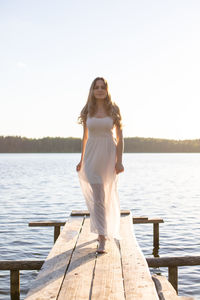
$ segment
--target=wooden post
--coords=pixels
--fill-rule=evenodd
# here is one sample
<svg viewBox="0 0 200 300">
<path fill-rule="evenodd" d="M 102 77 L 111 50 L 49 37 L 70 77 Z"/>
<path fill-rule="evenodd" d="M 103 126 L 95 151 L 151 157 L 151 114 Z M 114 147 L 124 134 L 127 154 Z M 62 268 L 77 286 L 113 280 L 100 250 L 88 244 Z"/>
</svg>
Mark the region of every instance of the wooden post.
<svg viewBox="0 0 200 300">
<path fill-rule="evenodd" d="M 10 284 L 11 296 L 11 300 L 20 300 L 20 283 L 19 270 L 10 270 Z"/>
<path fill-rule="evenodd" d="M 54 228 L 54 243 L 55 243 L 57 239 L 60 234 L 60 226 L 59 225 L 55 225 Z"/>
<path fill-rule="evenodd" d="M 176 266 L 171 266 L 169 267 L 168 268 L 168 279 L 169 281 L 172 285 L 178 294 L 178 267 Z"/>
<path fill-rule="evenodd" d="M 156 256 L 158 255 L 159 243 L 159 223 L 164 223 L 163 219 L 159 218 L 150 218 L 150 219 L 147 217 L 133 217 L 133 224 L 143 224 L 147 223 L 148 224 L 153 223 L 153 244 L 154 250 L 153 248 L 153 253 L 156 253 L 155 257 Z"/>
<path fill-rule="evenodd" d="M 154 223 L 153 226 L 153 242 L 154 248 L 158 248 L 157 249 L 159 248 L 159 223 Z"/>
<path fill-rule="evenodd" d="M 154 257 L 159 257 L 159 248 L 158 247 L 154 247 L 152 253 Z"/>
</svg>

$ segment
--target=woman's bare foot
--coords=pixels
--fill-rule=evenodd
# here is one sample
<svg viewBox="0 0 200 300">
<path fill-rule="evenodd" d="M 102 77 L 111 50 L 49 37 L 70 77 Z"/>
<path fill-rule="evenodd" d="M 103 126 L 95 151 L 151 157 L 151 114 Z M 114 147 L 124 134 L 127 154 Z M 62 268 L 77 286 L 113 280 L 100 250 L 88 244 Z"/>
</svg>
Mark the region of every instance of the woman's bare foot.
<svg viewBox="0 0 200 300">
<path fill-rule="evenodd" d="M 99 241 L 99 245 L 97 251 L 99 253 L 106 253 L 105 247 L 106 239 L 104 235 L 99 235 L 99 239 L 98 237 Z"/>
</svg>

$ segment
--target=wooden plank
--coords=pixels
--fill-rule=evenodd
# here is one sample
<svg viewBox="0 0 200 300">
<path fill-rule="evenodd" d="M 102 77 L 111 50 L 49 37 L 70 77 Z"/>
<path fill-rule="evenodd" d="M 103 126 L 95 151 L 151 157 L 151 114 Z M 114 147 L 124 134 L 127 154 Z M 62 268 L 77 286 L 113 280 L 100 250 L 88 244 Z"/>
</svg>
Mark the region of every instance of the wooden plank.
<svg viewBox="0 0 200 300">
<path fill-rule="evenodd" d="M 132 219 L 134 224 L 138 224 L 147 222 L 148 221 L 148 217 L 146 216 L 133 216 Z"/>
<path fill-rule="evenodd" d="M 183 257 L 166 257 L 150 258 L 146 258 L 149 267 L 158 267 L 183 266 L 189 266 L 200 265 L 200 256 L 187 256 Z"/>
<path fill-rule="evenodd" d="M 133 224 L 141 224 L 145 223 L 143 224 L 147 223 L 147 224 L 151 223 L 156 224 L 160 223 L 164 223 L 164 220 L 161 218 L 156 218 L 140 217 L 135 217 L 135 216 L 131 219 L 133 219 Z"/>
<path fill-rule="evenodd" d="M 122 262 L 122 266 L 124 279 L 124 283 L 125 295 L 126 300 L 157 300 L 159 299 L 152 279 L 149 271 L 147 263 L 141 251 L 133 232 L 132 218 L 129 214 L 129 216 L 121 216 L 121 236 L 123 237 L 120 241 L 121 254 Z"/>
<path fill-rule="evenodd" d="M 161 299 L 168 300 L 176 300 L 178 296 L 175 289 L 173 287 L 170 283 L 165 276 L 157 275 L 153 275 L 152 278 L 155 284 L 158 295 Z"/>
<path fill-rule="evenodd" d="M 148 221 L 148 223 L 164 223 L 164 220 L 161 218 L 149 218 Z"/>
<path fill-rule="evenodd" d="M 0 270 L 39 270 L 42 266 L 44 262 L 44 260 L 35 260 L 29 261 L 31 260 L 18 260 L 14 261 L 6 260 L 2 260 L 4 261 L 0 261 Z"/>
<path fill-rule="evenodd" d="M 170 283 L 165 276 L 157 275 L 153 275 L 152 278 L 155 284 L 158 295 L 162 300 L 194 300 L 194 298 L 193 297 L 189 297 L 179 296 L 177 295 L 176 291 Z"/>
<path fill-rule="evenodd" d="M 76 248 L 74 252 L 68 269 L 63 282 L 58 298 L 58 300 L 65 300 L 70 299 L 68 300 L 79 299 L 77 300 L 85 299 L 83 300 L 89 299 L 91 286 L 95 264 L 96 259 L 97 241 L 97 235 L 90 232 L 90 222 L 89 218 L 86 218 L 77 243 Z"/>
<path fill-rule="evenodd" d="M 74 216 L 89 216 L 90 214 L 88 210 L 72 210 L 71 214 L 69 215 Z M 125 215 L 130 214 L 130 210 L 121 210 L 121 215 Z"/>
<path fill-rule="evenodd" d="M 98 254 L 94 273 L 94 277 L 91 295 L 91 299 L 100 300 L 121 300 L 125 299 L 124 295 L 123 278 L 122 276 L 121 261 L 119 245 L 119 242 L 114 240 L 107 240 L 106 247 L 107 253 L 102 254 Z"/>
<path fill-rule="evenodd" d="M 34 222 L 29 222 L 29 227 L 37 227 L 44 226 L 44 227 L 48 226 L 52 227 L 50 226 L 63 226 L 67 223 L 66 222 L 54 221 L 36 221 Z"/>
<path fill-rule="evenodd" d="M 71 257 L 73 251 L 77 241 L 84 220 L 81 216 L 76 218 L 72 218 L 67 222 L 62 231 L 54 246 L 50 252 L 37 277 L 34 281 L 25 299 L 28 300 L 40 300 L 38 299 L 47 300 L 56 300 L 61 285 L 67 268 L 69 264 Z"/>
</svg>

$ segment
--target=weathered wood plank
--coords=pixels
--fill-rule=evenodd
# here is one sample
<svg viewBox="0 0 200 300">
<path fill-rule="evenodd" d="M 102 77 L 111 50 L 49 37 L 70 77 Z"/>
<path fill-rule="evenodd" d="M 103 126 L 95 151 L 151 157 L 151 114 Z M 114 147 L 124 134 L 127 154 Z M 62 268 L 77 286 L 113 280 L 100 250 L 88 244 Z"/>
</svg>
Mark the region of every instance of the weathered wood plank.
<svg viewBox="0 0 200 300">
<path fill-rule="evenodd" d="M 194 300 L 194 298 L 192 297 L 188 297 L 178 296 L 175 289 L 173 287 L 170 283 L 165 276 L 157 275 L 153 275 L 152 278 L 155 284 L 158 295 L 160 299 L 165 300 Z"/>
<path fill-rule="evenodd" d="M 42 266 L 44 262 L 44 260 L 31 260 L 33 261 L 27 260 L 15 260 L 17 261 L 3 260 L 5 261 L 0 261 L 0 270 L 39 270 Z"/>
<path fill-rule="evenodd" d="M 48 227 L 55 226 L 59 226 L 57 227 L 63 226 L 67 223 L 66 222 L 54 221 L 35 221 L 33 222 L 29 222 L 29 227 L 38 227 L 45 226 L 43 227 L 50 226 Z"/>
<path fill-rule="evenodd" d="M 82 216 L 86 215 L 89 216 L 90 214 L 88 210 L 72 210 L 71 214 L 69 215 L 74 216 Z M 121 210 L 121 215 L 125 215 L 130 214 L 130 210 Z"/>
<path fill-rule="evenodd" d="M 157 275 L 153 275 L 152 278 L 155 284 L 158 295 L 161 299 L 166 300 L 176 300 L 177 298 L 177 294 L 175 290 L 171 284 L 170 283 L 165 276 Z"/>
<path fill-rule="evenodd" d="M 119 245 L 119 242 L 114 240 L 107 240 L 106 247 L 107 253 L 102 254 L 98 254 L 94 274 L 93 286 L 92 288 L 91 299 L 100 300 L 121 300 L 125 299 L 124 295 L 123 278 L 122 276 L 121 261 Z"/>
<path fill-rule="evenodd" d="M 75 252 L 74 252 L 68 269 L 63 282 L 58 298 L 58 300 L 71 300 L 76 299 L 80 300 L 85 299 L 83 300 L 89 299 L 92 280 L 93 278 L 93 273 L 95 265 L 96 258 L 97 242 L 97 235 L 90 232 L 90 222 L 89 218 L 86 218 L 83 225 L 76 247 Z"/>
<path fill-rule="evenodd" d="M 78 217 L 80 218 L 71 218 L 67 224 L 64 227 L 61 233 L 54 246 L 50 252 L 37 277 L 34 281 L 25 299 L 28 300 L 56 300 L 61 285 L 67 268 L 69 264 L 73 250 L 78 239 L 79 234 L 83 224 L 84 218 Z"/>
<path fill-rule="evenodd" d="M 144 223 L 148 222 L 148 217 L 146 216 L 133 216 L 132 219 L 134 224 L 137 224 Z"/>
<path fill-rule="evenodd" d="M 164 220 L 161 218 L 148 218 L 148 223 L 164 223 Z"/>
<path fill-rule="evenodd" d="M 146 224 L 147 222 L 147 224 L 154 223 L 152 224 L 164 223 L 164 220 L 161 218 L 153 218 L 143 217 L 139 217 L 133 216 L 132 221 L 133 219 L 133 224 L 144 224 L 142 223 Z"/>
<path fill-rule="evenodd" d="M 166 257 L 150 258 L 146 258 L 149 267 L 158 267 L 183 266 L 187 266 L 200 265 L 200 256 L 187 256 L 183 257 Z"/>
<path fill-rule="evenodd" d="M 124 283 L 125 295 L 126 300 L 154 300 L 158 299 L 158 296 L 148 268 L 147 263 L 141 251 L 134 234 L 132 224 L 132 218 L 129 214 L 129 216 L 121 216 L 121 234 L 122 238 L 120 241 L 121 254 L 122 262 L 122 266 L 124 279 Z"/>
</svg>

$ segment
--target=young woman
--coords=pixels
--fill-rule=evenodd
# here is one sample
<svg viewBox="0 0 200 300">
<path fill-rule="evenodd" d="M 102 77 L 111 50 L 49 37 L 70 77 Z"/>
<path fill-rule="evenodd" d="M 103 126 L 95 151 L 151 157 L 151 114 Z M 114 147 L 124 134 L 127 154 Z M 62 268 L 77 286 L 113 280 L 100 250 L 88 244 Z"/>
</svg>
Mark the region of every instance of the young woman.
<svg viewBox="0 0 200 300">
<path fill-rule="evenodd" d="M 118 173 L 125 171 L 122 163 L 123 143 L 123 137 L 120 111 L 117 105 L 112 102 L 108 89 L 108 85 L 105 79 L 101 77 L 97 77 L 92 83 L 90 89 L 88 99 L 86 104 L 83 108 L 79 117 L 79 123 L 83 125 L 83 135 L 81 159 L 76 168 L 78 172 L 81 188 L 86 201 L 87 206 L 90 213 L 90 231 L 98 234 L 99 245 L 97 252 L 102 253 L 106 252 L 105 247 L 106 238 L 113 238 L 120 239 L 120 207 L 117 189 L 117 183 Z M 113 128 L 116 132 L 116 140 L 113 136 Z"/>
</svg>

